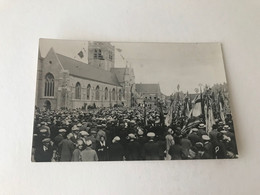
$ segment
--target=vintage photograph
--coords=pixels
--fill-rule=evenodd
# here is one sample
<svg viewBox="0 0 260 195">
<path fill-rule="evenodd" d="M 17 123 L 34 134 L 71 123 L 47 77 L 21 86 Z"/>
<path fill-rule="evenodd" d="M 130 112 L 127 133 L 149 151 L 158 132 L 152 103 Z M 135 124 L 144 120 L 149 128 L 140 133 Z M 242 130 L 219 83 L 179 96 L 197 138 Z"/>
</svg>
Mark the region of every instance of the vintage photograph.
<svg viewBox="0 0 260 195">
<path fill-rule="evenodd" d="M 162 160 L 228 159 L 238 158 L 235 134 L 230 105 L 230 101 L 222 51 L 221 43 L 151 43 L 80 41 L 45 39 L 40 39 L 39 43 L 36 92 L 31 162 L 109 161 L 139 161 Z"/>
</svg>

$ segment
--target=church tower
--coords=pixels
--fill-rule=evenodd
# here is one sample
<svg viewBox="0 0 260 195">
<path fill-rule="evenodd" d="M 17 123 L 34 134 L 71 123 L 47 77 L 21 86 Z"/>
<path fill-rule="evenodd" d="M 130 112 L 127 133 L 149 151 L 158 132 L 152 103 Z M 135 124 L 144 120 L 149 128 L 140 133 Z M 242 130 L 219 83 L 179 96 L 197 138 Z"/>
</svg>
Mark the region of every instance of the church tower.
<svg viewBox="0 0 260 195">
<path fill-rule="evenodd" d="M 89 64 L 98 68 L 108 71 L 110 71 L 111 68 L 114 68 L 115 62 L 115 47 L 113 46 L 108 42 L 89 42 L 88 45 L 88 60 Z"/>
<path fill-rule="evenodd" d="M 127 65 L 124 72 L 124 82 L 123 86 L 124 92 L 124 97 L 128 105 L 128 106 L 132 106 L 133 102 L 132 103 L 133 99 L 133 92 L 135 89 L 135 78 L 134 73 L 132 68 L 128 68 Z"/>
</svg>

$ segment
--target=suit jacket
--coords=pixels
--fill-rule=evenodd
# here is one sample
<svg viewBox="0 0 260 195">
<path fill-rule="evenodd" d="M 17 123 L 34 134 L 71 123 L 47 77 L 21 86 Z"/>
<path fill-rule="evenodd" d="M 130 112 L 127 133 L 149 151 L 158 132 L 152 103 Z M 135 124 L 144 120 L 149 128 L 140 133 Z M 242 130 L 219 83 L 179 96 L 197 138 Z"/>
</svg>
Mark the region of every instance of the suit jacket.
<svg viewBox="0 0 260 195">
<path fill-rule="evenodd" d="M 126 144 L 126 159 L 129 160 L 140 160 L 141 152 L 141 148 L 140 144 L 137 141 L 133 140 L 135 141 L 130 141 L 130 142 Z"/>
<path fill-rule="evenodd" d="M 144 145 L 145 157 L 146 160 L 157 160 L 161 159 L 159 157 L 159 147 L 158 143 L 150 140 L 149 142 L 148 142 Z"/>
<path fill-rule="evenodd" d="M 81 160 L 84 161 L 98 161 L 98 157 L 96 151 L 94 150 L 90 147 L 86 147 L 86 149 L 82 151 L 81 152 Z"/>
<path fill-rule="evenodd" d="M 196 133 L 192 133 L 188 135 L 188 139 L 191 141 L 192 145 L 195 145 L 196 142 L 201 142 L 202 140 Z"/>
<path fill-rule="evenodd" d="M 61 155 L 60 161 L 71 161 L 72 155 L 73 152 L 75 148 L 74 144 L 71 140 L 65 139 L 61 141 L 59 145 L 59 147 L 61 152 L 60 156 Z"/>
<path fill-rule="evenodd" d="M 181 141 L 182 151 L 183 157 L 184 159 L 188 159 L 189 154 L 189 150 L 192 146 L 192 145 L 191 141 L 187 138 L 182 138 Z"/>
<path fill-rule="evenodd" d="M 57 135 L 54 139 L 54 143 L 55 147 L 58 147 L 59 143 L 64 139 L 62 135 L 58 134 L 60 135 Z"/>
<path fill-rule="evenodd" d="M 36 162 L 51 162 L 51 160 L 53 156 L 53 147 L 51 146 L 50 145 L 46 151 L 44 151 L 43 146 L 43 145 L 40 147 L 38 147 L 36 148 L 34 157 Z"/>
<path fill-rule="evenodd" d="M 114 161 L 119 161 L 123 160 L 124 153 L 124 149 L 122 145 L 119 143 L 112 143 L 109 149 L 109 160 Z"/>
<path fill-rule="evenodd" d="M 176 145 L 172 145 L 170 148 L 169 153 L 171 156 L 171 160 L 181 160 L 182 158 L 182 149 L 181 145 L 177 144 Z"/>
</svg>

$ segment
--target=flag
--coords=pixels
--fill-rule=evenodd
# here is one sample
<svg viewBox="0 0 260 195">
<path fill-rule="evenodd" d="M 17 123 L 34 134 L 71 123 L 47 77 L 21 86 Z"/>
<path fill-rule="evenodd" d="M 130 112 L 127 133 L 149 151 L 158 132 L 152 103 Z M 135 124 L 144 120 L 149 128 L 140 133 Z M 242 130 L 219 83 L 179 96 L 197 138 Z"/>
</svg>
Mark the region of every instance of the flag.
<svg viewBox="0 0 260 195">
<path fill-rule="evenodd" d="M 202 113 L 201 100 L 201 96 L 199 95 L 197 95 L 194 99 L 192 103 L 193 103 L 193 107 L 191 113 L 192 116 L 197 117 L 201 115 Z"/>
<path fill-rule="evenodd" d="M 146 108 L 144 104 L 144 121 L 146 127 L 147 125 L 147 119 Z"/>
<path fill-rule="evenodd" d="M 187 117 L 189 117 L 190 113 L 190 100 L 188 94 L 189 96 L 188 92 L 188 90 L 184 99 L 184 115 Z"/>
<path fill-rule="evenodd" d="M 209 133 L 212 129 L 212 127 L 215 123 L 215 119 L 214 119 L 212 107 L 210 98 L 207 102 L 207 104 L 206 102 L 204 107 L 205 119 L 206 127 L 206 131 L 209 135 Z"/>
<path fill-rule="evenodd" d="M 223 96 L 220 91 L 219 94 L 218 98 L 219 104 L 219 111 L 220 117 L 223 123 L 225 124 L 225 119 L 224 110 L 223 105 L 224 107 L 224 101 Z"/>
<path fill-rule="evenodd" d="M 165 118 L 165 124 L 166 126 L 170 126 L 171 125 L 173 116 L 172 117 L 173 111 L 173 104 L 174 106 L 173 102 L 173 100 L 170 105 L 170 107 L 168 112 Z"/>
<path fill-rule="evenodd" d="M 84 56 L 84 54 L 82 50 L 78 53 L 78 56 L 82 59 Z"/>
<path fill-rule="evenodd" d="M 192 128 L 198 126 L 201 122 L 200 118 L 198 117 L 192 117 L 191 115 L 191 117 L 187 119 L 186 123 L 183 127 L 181 131 L 182 134 L 186 132 Z"/>
</svg>

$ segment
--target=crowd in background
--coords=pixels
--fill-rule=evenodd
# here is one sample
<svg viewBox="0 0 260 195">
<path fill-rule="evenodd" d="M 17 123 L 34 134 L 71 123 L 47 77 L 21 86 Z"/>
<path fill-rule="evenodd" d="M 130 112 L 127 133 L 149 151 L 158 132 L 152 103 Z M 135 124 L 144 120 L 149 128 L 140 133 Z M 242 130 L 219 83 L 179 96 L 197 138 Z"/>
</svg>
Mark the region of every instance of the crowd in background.
<svg viewBox="0 0 260 195">
<path fill-rule="evenodd" d="M 78 109 L 74 110 L 41 110 L 37 107 L 35 111 L 32 157 L 32 161 L 40 162 L 69 161 L 102 161 L 157 160 L 205 159 L 213 159 L 236 158 L 238 154 L 237 151 L 234 129 L 231 115 L 228 115 L 224 121 L 219 118 L 215 118 L 215 123 L 210 132 L 206 132 L 206 128 L 202 118 L 199 124 L 183 131 L 183 123 L 184 119 L 180 118 L 172 122 L 169 126 L 165 126 L 159 110 L 155 109 L 144 109 L 140 107 L 132 108 L 123 108 L 101 108 L 91 112 L 84 112 Z"/>
</svg>

